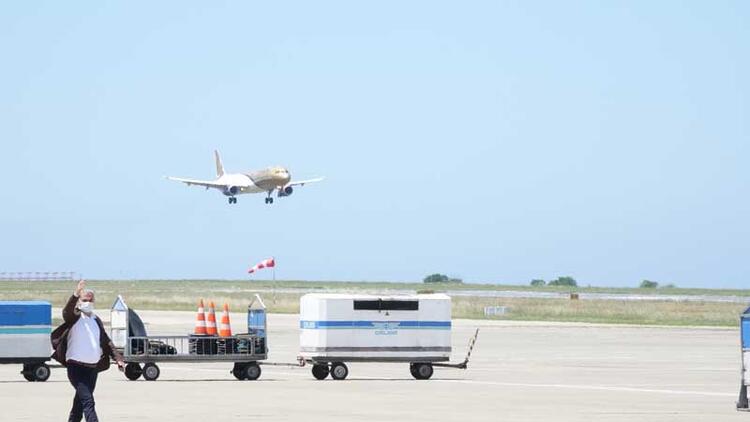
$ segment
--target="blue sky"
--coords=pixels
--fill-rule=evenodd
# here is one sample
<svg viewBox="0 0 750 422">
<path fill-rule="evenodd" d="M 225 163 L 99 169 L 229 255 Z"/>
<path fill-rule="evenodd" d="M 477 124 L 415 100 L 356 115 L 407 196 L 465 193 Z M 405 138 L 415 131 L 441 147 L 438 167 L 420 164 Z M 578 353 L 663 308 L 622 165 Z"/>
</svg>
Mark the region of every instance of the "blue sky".
<svg viewBox="0 0 750 422">
<path fill-rule="evenodd" d="M 244 278 L 246 267 L 270 255 L 278 258 L 278 278 L 412 281 L 437 271 L 475 282 L 528 283 L 529 279 L 573 275 L 582 285 L 636 285 L 644 278 L 682 286 L 750 287 L 750 191 L 750 65 L 750 7 L 747 2 L 384 2 L 94 2 L 90 3 L 24 2 L 4 5 L 0 18 L 0 119 L 2 198 L 0 213 L 0 271 L 79 271 L 89 278 Z M 277 164 L 287 166 L 296 178 L 326 175 L 326 180 L 266 207 L 262 195 L 243 196 L 231 207 L 220 194 L 165 181 L 162 176 L 213 177 L 212 149 L 221 150 L 227 170 L 243 171 Z"/>
</svg>

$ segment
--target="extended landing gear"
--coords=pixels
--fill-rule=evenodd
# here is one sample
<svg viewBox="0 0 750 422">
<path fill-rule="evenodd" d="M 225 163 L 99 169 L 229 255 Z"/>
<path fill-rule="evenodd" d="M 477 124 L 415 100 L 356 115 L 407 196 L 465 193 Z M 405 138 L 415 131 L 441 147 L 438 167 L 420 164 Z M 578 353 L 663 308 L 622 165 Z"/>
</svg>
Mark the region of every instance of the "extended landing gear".
<svg viewBox="0 0 750 422">
<path fill-rule="evenodd" d="M 268 204 L 273 204 L 274 198 L 273 198 L 269 196 L 270 197 L 265 198 L 265 203 Z"/>
<path fill-rule="evenodd" d="M 236 204 L 237 202 L 237 198 L 235 197 L 229 197 L 228 199 L 228 203 L 231 204 Z"/>
</svg>

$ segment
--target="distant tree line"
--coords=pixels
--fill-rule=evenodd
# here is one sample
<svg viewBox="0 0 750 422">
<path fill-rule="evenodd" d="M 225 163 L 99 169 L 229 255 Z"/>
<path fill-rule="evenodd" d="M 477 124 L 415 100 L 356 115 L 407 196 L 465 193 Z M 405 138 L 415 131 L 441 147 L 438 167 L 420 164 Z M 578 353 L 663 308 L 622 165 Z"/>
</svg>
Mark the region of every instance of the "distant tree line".
<svg viewBox="0 0 750 422">
<path fill-rule="evenodd" d="M 643 280 L 640 285 L 640 288 L 673 288 L 677 287 L 675 285 L 671 283 L 664 285 L 660 285 L 658 282 L 649 280 Z"/>
<path fill-rule="evenodd" d="M 547 282 L 542 279 L 533 279 L 529 285 L 536 287 L 547 286 L 558 286 L 577 287 L 577 282 L 573 277 L 567 276 L 562 276 Z"/>
<path fill-rule="evenodd" d="M 451 278 L 444 274 L 436 273 L 426 276 L 423 280 L 424 283 L 462 283 L 462 279 L 458 278 Z"/>
<path fill-rule="evenodd" d="M 531 280 L 530 285 L 534 287 L 551 286 L 556 286 L 577 287 L 577 282 L 573 277 L 567 276 L 562 276 L 548 282 L 542 279 L 535 279 Z M 675 288 L 675 284 L 660 285 L 658 282 L 649 280 L 643 280 L 640 284 L 640 288 L 648 289 L 665 288 Z"/>
</svg>

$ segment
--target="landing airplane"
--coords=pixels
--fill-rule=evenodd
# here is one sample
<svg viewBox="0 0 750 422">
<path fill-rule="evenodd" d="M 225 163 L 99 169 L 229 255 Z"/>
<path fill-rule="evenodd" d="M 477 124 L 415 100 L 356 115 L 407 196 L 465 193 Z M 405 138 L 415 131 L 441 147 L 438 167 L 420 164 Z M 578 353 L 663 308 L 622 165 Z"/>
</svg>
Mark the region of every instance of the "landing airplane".
<svg viewBox="0 0 750 422">
<path fill-rule="evenodd" d="M 237 204 L 236 195 L 242 194 L 266 192 L 267 196 L 265 200 L 266 204 L 273 204 L 272 192 L 277 191 L 277 197 L 283 197 L 290 196 L 293 192 L 293 187 L 321 181 L 323 177 L 312 179 L 292 182 L 290 172 L 282 167 L 270 167 L 266 169 L 244 173 L 225 173 L 219 152 L 215 150 L 214 152 L 216 165 L 217 179 L 211 181 L 207 181 L 174 177 L 167 177 L 167 179 L 182 182 L 189 186 L 193 185 L 202 186 L 207 189 L 212 188 L 220 190 L 228 199 L 229 204 Z"/>
</svg>

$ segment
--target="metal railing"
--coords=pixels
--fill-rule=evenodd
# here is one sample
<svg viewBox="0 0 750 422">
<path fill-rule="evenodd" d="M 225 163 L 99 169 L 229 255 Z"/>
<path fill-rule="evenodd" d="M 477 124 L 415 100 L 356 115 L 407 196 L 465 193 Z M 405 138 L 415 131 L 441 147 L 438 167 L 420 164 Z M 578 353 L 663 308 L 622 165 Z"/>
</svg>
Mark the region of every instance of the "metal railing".
<svg viewBox="0 0 750 422">
<path fill-rule="evenodd" d="M 248 334 L 243 334 L 230 337 L 202 336 L 132 336 L 127 338 L 124 355 L 126 361 L 243 361 L 261 360 L 266 358 L 266 349 L 265 338 Z"/>
</svg>

